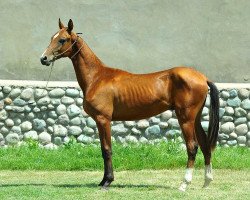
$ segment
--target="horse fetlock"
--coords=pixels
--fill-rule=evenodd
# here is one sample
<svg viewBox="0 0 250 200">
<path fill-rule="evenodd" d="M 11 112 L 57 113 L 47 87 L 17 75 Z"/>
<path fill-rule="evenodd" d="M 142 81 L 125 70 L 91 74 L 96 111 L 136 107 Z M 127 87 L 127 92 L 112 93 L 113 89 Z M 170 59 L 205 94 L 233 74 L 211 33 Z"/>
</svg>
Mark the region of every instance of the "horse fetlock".
<svg viewBox="0 0 250 200">
<path fill-rule="evenodd" d="M 193 169 L 191 168 L 187 168 L 186 171 L 184 179 L 185 182 L 190 183 L 191 183 L 192 179 Z"/>
<path fill-rule="evenodd" d="M 114 175 L 113 174 L 109 174 L 105 176 L 105 179 L 109 181 L 114 181 Z"/>
<path fill-rule="evenodd" d="M 212 173 L 209 173 L 205 175 L 205 180 L 212 181 L 213 181 L 213 177 Z"/>
<path fill-rule="evenodd" d="M 205 168 L 205 180 L 210 181 L 210 183 L 213 179 L 212 170 L 212 164 L 208 165 L 206 165 Z"/>
</svg>

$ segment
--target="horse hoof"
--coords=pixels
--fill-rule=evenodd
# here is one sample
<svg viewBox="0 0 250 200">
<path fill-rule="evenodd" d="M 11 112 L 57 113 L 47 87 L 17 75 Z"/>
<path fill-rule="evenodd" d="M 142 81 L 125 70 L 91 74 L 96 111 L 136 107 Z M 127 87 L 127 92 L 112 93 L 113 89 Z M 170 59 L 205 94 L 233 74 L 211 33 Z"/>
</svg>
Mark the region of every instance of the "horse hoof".
<svg viewBox="0 0 250 200">
<path fill-rule="evenodd" d="M 204 183 L 203 188 L 207 188 L 213 180 L 213 178 L 211 176 L 210 178 L 206 178 Z"/>
<path fill-rule="evenodd" d="M 100 190 L 104 191 L 108 191 L 109 189 L 109 187 L 105 186 L 101 186 Z"/>
<path fill-rule="evenodd" d="M 184 181 L 185 182 L 182 182 L 179 188 L 179 191 L 184 192 L 185 192 L 189 183 L 188 183 Z"/>
<path fill-rule="evenodd" d="M 187 190 L 181 186 L 179 188 L 180 193 L 181 192 L 185 192 Z"/>
<path fill-rule="evenodd" d="M 113 180 L 114 179 L 108 179 L 104 178 L 99 184 L 98 186 L 102 186 L 104 188 L 108 188 L 111 183 Z"/>
<path fill-rule="evenodd" d="M 103 186 L 106 181 L 104 178 L 98 185 L 99 186 Z"/>
</svg>

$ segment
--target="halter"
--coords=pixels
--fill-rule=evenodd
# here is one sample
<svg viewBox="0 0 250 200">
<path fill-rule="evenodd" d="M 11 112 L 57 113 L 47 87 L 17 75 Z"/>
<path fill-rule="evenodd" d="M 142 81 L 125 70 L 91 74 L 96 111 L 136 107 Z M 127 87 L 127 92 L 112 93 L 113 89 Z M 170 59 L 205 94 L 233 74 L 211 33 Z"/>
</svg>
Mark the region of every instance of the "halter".
<svg viewBox="0 0 250 200">
<path fill-rule="evenodd" d="M 73 47 L 75 43 L 76 44 L 77 43 L 79 36 L 79 34 L 83 34 L 81 33 L 76 33 L 77 35 L 77 39 L 69 46 L 71 47 L 69 47 L 64 51 L 63 52 L 56 55 L 55 54 L 53 50 L 52 51 L 52 52 L 54 56 L 52 64 L 53 65 L 56 59 L 65 53 Z M 78 54 L 83 47 L 83 44 L 77 51 L 77 52 L 73 54 L 73 56 L 69 57 L 72 59 Z"/>
</svg>

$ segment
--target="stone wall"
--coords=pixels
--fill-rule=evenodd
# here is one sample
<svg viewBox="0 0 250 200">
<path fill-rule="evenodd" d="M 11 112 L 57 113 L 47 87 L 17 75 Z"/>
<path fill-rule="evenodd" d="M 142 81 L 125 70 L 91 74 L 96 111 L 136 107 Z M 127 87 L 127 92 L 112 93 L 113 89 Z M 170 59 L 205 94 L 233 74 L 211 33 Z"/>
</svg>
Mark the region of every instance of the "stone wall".
<svg viewBox="0 0 250 200">
<path fill-rule="evenodd" d="M 40 141 L 38 142 L 47 148 L 55 147 L 63 143 L 68 141 L 71 136 L 75 137 L 80 142 L 86 144 L 99 143 L 98 132 L 95 122 L 82 110 L 83 95 L 79 87 L 76 82 L 50 82 L 49 87 L 44 90 L 45 82 L 15 81 L 0 81 L 0 146 L 20 144 L 30 138 Z M 250 84 L 217 84 L 220 90 L 220 130 L 218 142 L 223 146 L 250 146 Z M 170 140 L 175 138 L 179 141 L 183 141 L 179 125 L 174 112 L 167 111 L 163 113 L 145 120 L 119 122 L 121 121 L 112 122 L 112 135 L 113 139 L 120 143 L 155 143 Z M 202 113 L 202 125 L 205 130 L 208 130 L 209 121 L 209 99 L 208 97 Z"/>
</svg>

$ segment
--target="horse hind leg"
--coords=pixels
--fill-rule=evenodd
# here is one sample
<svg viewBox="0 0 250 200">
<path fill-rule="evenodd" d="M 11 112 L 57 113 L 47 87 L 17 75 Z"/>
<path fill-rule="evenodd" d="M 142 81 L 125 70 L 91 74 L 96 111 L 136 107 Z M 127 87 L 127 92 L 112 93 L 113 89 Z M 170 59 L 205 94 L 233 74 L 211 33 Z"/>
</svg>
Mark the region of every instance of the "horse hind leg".
<svg viewBox="0 0 250 200">
<path fill-rule="evenodd" d="M 185 140 L 187 149 L 187 153 L 188 157 L 186 170 L 184 178 L 179 188 L 180 191 L 186 191 L 186 190 L 188 186 L 191 182 L 192 181 L 192 177 L 194 165 L 195 160 L 198 148 L 198 144 L 195 135 L 195 118 L 191 111 L 187 109 L 183 110 L 176 110 L 176 113 L 182 130 L 183 136 Z"/>
<path fill-rule="evenodd" d="M 199 145 L 204 157 L 205 165 L 204 179 L 205 179 L 203 187 L 205 188 L 208 187 L 211 182 L 212 181 L 213 181 L 212 169 L 211 156 L 211 149 L 208 144 L 207 139 L 208 141 L 207 136 L 204 130 L 201 125 L 200 120 L 200 119 L 201 111 L 197 117 L 195 125 L 196 128 L 197 138 Z"/>
<path fill-rule="evenodd" d="M 210 184 L 212 180 L 213 182 L 212 168 L 212 164 L 210 163 L 209 165 L 205 165 L 205 181 L 203 187 L 203 188 L 207 188 Z"/>
</svg>

